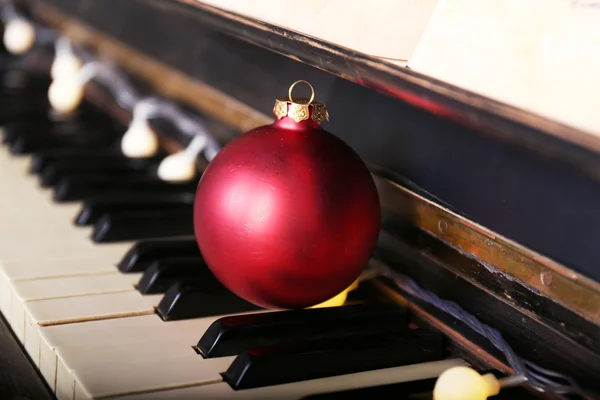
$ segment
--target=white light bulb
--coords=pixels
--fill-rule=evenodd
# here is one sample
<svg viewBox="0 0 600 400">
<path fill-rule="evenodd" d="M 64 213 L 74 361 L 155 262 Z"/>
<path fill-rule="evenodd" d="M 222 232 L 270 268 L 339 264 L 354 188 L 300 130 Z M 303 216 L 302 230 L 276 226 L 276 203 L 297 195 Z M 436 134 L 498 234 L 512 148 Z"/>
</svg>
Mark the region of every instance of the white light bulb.
<svg viewBox="0 0 600 400">
<path fill-rule="evenodd" d="M 192 180 L 196 174 L 195 160 L 196 158 L 185 151 L 182 151 L 168 156 L 160 163 L 157 173 L 159 178 L 165 181 L 179 182 Z"/>
<path fill-rule="evenodd" d="M 135 158 L 148 157 L 154 155 L 158 151 L 159 145 L 157 136 L 145 120 L 139 121 L 134 120 L 127 131 L 123 136 L 121 142 L 121 149 L 124 155 L 131 158 Z"/>
<path fill-rule="evenodd" d="M 18 18 L 9 22 L 5 28 L 3 39 L 6 48 L 13 54 L 23 54 L 32 48 L 35 42 L 35 29 L 33 25 L 24 19 Z"/>
<path fill-rule="evenodd" d="M 63 113 L 69 113 L 75 110 L 82 101 L 84 93 L 84 86 L 74 77 L 68 76 L 64 76 L 54 80 L 49 87 L 48 96 L 50 103 L 54 110 Z"/>
<path fill-rule="evenodd" d="M 51 75 L 53 79 L 57 79 L 61 77 L 71 77 L 77 74 L 82 67 L 82 62 L 74 54 L 70 53 L 62 54 L 56 56 L 51 68 Z"/>
<path fill-rule="evenodd" d="M 201 151 L 206 147 L 208 141 L 206 135 L 196 135 L 191 141 L 185 150 L 179 152 L 166 157 L 159 166 L 157 173 L 159 178 L 166 181 L 171 181 L 175 182 L 188 181 L 194 178 L 196 174 L 196 170 L 195 166 L 196 160 Z"/>
</svg>

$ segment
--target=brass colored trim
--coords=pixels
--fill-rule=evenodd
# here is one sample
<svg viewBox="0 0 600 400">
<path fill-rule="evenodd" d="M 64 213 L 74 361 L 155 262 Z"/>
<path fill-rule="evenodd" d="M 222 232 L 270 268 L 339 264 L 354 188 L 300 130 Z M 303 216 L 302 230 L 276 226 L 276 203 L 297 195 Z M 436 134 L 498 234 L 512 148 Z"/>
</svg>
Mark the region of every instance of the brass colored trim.
<svg viewBox="0 0 600 400">
<path fill-rule="evenodd" d="M 490 265 L 520 281 L 524 284 L 538 291 L 576 313 L 594 323 L 600 323 L 600 284 L 573 271 L 564 266 L 459 215 L 409 190 L 382 177 L 374 176 L 380 195 L 383 207 L 393 212 L 401 218 L 417 226 L 437 238 L 481 261 Z"/>
<path fill-rule="evenodd" d="M 485 263 L 494 267 L 555 301 L 593 323 L 600 324 L 600 284 L 577 273 L 558 263 L 495 233 L 488 229 L 452 212 L 401 186 L 381 177 L 375 177 L 383 206 L 437 238 Z M 80 45 L 93 49 L 97 53 L 110 59 L 136 76 L 147 80 L 159 94 L 186 104 L 241 132 L 246 131 L 254 127 L 272 123 L 274 119 L 254 109 L 238 100 L 120 43 L 109 37 L 72 19 L 45 2 L 35 1 L 34 10 L 38 15 Z"/>
</svg>

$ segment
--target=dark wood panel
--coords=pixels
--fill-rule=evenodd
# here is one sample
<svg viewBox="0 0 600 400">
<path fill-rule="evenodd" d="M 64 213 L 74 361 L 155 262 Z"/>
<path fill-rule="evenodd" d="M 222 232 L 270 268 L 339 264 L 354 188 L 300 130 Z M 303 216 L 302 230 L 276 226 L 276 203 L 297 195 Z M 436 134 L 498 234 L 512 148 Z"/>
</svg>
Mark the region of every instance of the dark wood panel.
<svg viewBox="0 0 600 400">
<path fill-rule="evenodd" d="M 569 375 L 589 389 L 600 393 L 600 383 L 597 379 L 600 373 L 600 354 L 592 347 L 597 347 L 597 328 L 583 323 L 579 326 L 561 326 L 557 320 L 552 327 L 552 319 L 564 316 L 566 311 L 547 302 L 540 295 L 535 304 L 526 304 L 536 298 L 530 295 L 525 299 L 519 296 L 518 283 L 502 278 L 501 274 L 477 277 L 497 293 L 505 292 L 508 296 L 515 295 L 514 301 L 498 298 L 483 285 L 479 286 L 471 279 L 452 272 L 449 265 L 453 268 L 459 263 L 472 269 L 477 274 L 486 275 L 486 269 L 473 260 L 413 228 L 388 223 L 380 238 L 378 253 L 392 267 L 414 279 L 422 287 L 435 293 L 441 297 L 455 302 L 485 323 L 499 330 L 520 357 L 533 361 L 540 365 Z M 444 323 L 462 331 L 468 336 L 469 329 L 462 323 L 452 322 L 453 318 L 445 317 Z M 573 336 L 580 340 L 586 335 L 588 347 L 575 341 Z M 495 356 L 499 354 L 490 348 L 490 344 L 485 340 L 488 344 L 482 346 Z M 481 340 L 470 338 L 475 343 L 482 343 Z M 431 306 L 423 305 L 428 310 L 432 310 Z M 532 309 L 536 312 L 527 311 Z"/>
<path fill-rule="evenodd" d="M 41 376 L 10 329 L 3 315 L 0 312 L 0 398 L 7 400 L 23 400 L 27 399 L 38 400 L 50 400 L 55 399 L 54 395 Z"/>
</svg>

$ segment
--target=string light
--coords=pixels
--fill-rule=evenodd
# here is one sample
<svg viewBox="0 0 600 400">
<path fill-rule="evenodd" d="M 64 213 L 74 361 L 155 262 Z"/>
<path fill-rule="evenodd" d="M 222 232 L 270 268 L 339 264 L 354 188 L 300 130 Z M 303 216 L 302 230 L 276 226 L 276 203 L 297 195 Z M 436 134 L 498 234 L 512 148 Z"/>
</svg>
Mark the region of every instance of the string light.
<svg viewBox="0 0 600 400">
<path fill-rule="evenodd" d="M 93 61 L 86 64 L 74 75 L 63 75 L 59 74 L 52 82 L 49 89 L 48 96 L 51 106 L 57 111 L 63 113 L 69 113 L 75 110 L 80 104 L 83 98 L 84 90 L 85 85 L 92 79 L 97 79 L 111 90 L 120 104 L 128 108 L 132 108 L 137 101 L 137 97 L 130 87 L 124 81 L 120 74 L 103 64 L 97 61 Z"/>
<path fill-rule="evenodd" d="M 15 55 L 20 55 L 26 53 L 34 46 L 36 39 L 36 30 L 34 25 L 25 18 L 19 15 L 11 3 L 3 4 L 1 11 L 2 20 L 5 26 L 3 38 L 4 44 L 8 51 Z"/>
<path fill-rule="evenodd" d="M 201 134 L 194 137 L 187 147 L 183 150 L 168 156 L 160 163 L 157 173 L 159 178 L 166 181 L 177 182 L 188 181 L 192 179 L 196 176 L 196 160 L 201 151 L 206 147 L 207 143 L 206 135 Z"/>
<path fill-rule="evenodd" d="M 51 67 L 51 77 L 54 79 L 67 76 L 67 77 L 76 75 L 82 67 L 82 62 L 74 53 L 72 46 L 67 38 L 61 37 L 56 41 L 55 50 L 55 57 Z"/>
<path fill-rule="evenodd" d="M 161 179 L 173 181 L 190 180 L 196 175 L 195 164 L 196 159 L 201 153 L 210 162 L 220 150 L 221 146 L 210 134 L 203 121 L 198 117 L 187 115 L 173 104 L 154 98 L 141 99 L 122 74 L 97 60 L 83 51 L 79 51 L 81 58 L 77 55 L 73 46 L 66 37 L 60 37 L 55 31 L 40 27 L 20 16 L 11 3 L 0 5 L 0 15 L 6 26 L 5 40 L 11 42 L 6 46 L 13 52 L 23 53 L 31 49 L 36 41 L 42 43 L 55 43 L 55 56 L 51 69 L 52 82 L 48 90 L 48 98 L 53 109 L 61 114 L 69 114 L 76 110 L 84 99 L 84 87 L 92 78 L 110 90 L 121 107 L 132 111 L 133 118 L 121 141 L 122 153 L 128 157 L 148 157 L 157 153 L 159 146 L 158 137 L 148 123 L 149 118 L 156 116 L 170 120 L 185 134 L 193 138 L 188 147 L 183 151 L 165 158 L 159 167 L 158 174 Z M 81 59 L 91 60 L 84 64 Z M 12 23 L 13 29 L 8 30 Z M 11 39 L 14 35 L 17 39 Z"/>
<path fill-rule="evenodd" d="M 439 376 L 436 382 L 433 393 L 433 400 L 485 400 L 492 396 L 499 394 L 501 389 L 509 387 L 520 386 L 528 381 L 523 375 L 516 375 L 501 379 L 496 378 L 493 374 L 489 374 L 481 375 L 471 368 L 464 366 L 458 366 L 447 369 Z"/>
<path fill-rule="evenodd" d="M 153 114 L 157 114 L 159 105 L 153 98 L 140 100 L 134 107 L 133 115 L 133 119 L 128 129 L 121 139 L 121 149 L 124 155 L 132 158 L 149 157 L 157 153 L 159 146 L 159 142 L 156 134 L 149 125 L 148 120 Z"/>
</svg>

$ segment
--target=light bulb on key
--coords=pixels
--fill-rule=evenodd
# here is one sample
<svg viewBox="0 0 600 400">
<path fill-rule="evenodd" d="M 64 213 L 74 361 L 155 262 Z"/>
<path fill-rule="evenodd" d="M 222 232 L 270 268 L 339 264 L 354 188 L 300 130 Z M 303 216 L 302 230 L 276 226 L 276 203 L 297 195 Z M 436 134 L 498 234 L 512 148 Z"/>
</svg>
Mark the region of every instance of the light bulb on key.
<svg viewBox="0 0 600 400">
<path fill-rule="evenodd" d="M 451 368 L 443 372 L 437 379 L 433 393 L 433 400 L 486 400 L 488 397 L 497 395 L 503 387 L 517 386 L 525 382 L 526 378 L 520 375 L 513 376 L 502 379 L 498 379 L 494 375 L 490 374 L 481 375 L 473 369 L 462 366 Z"/>
<path fill-rule="evenodd" d="M 61 113 L 67 114 L 77 109 L 83 98 L 84 92 L 84 86 L 80 81 L 77 76 L 60 76 L 51 83 L 48 93 L 48 98 L 53 109 Z"/>
<path fill-rule="evenodd" d="M 10 21 L 5 28 L 3 38 L 4 43 L 9 52 L 16 55 L 24 54 L 32 48 L 35 42 L 35 27 L 29 22 L 21 18 L 15 18 Z"/>
<path fill-rule="evenodd" d="M 196 174 L 196 162 L 198 154 L 204 149 L 207 143 L 206 137 L 202 135 L 198 135 L 193 139 L 185 150 L 176 153 L 168 156 L 160 163 L 157 173 L 159 178 L 165 181 L 178 182 L 188 181 L 194 178 Z"/>
<path fill-rule="evenodd" d="M 354 283 L 344 290 L 337 295 L 326 301 L 322 303 L 316 305 L 308 308 L 317 308 L 336 307 L 343 306 L 346 302 L 349 293 L 357 288 L 359 284 L 358 279 Z"/>
<path fill-rule="evenodd" d="M 51 75 L 53 79 L 57 79 L 63 77 L 72 77 L 76 75 L 82 67 L 82 63 L 78 57 L 73 54 L 69 52 L 70 53 L 57 54 L 51 68 Z"/>
<path fill-rule="evenodd" d="M 157 135 L 151 128 L 146 120 L 133 120 L 127 131 L 123 136 L 121 142 L 121 149 L 124 155 L 131 158 L 136 158 L 149 157 L 157 153 L 159 146 Z"/>
</svg>

